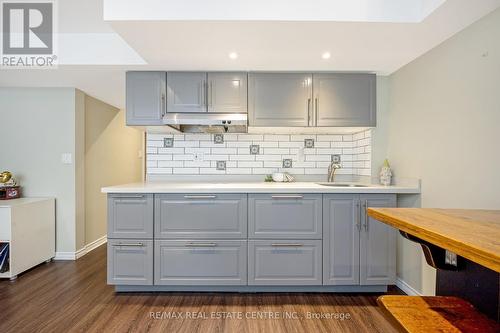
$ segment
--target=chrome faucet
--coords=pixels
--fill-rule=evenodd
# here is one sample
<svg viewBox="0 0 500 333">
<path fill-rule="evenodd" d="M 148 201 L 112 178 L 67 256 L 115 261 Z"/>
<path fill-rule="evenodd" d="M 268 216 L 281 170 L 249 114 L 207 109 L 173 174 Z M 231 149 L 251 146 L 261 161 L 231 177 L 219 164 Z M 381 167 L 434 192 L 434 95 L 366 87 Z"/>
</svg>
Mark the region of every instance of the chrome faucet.
<svg viewBox="0 0 500 333">
<path fill-rule="evenodd" d="M 330 166 L 328 168 L 328 182 L 334 182 L 335 172 L 336 170 L 341 168 L 341 164 L 336 162 L 331 162 Z"/>
</svg>

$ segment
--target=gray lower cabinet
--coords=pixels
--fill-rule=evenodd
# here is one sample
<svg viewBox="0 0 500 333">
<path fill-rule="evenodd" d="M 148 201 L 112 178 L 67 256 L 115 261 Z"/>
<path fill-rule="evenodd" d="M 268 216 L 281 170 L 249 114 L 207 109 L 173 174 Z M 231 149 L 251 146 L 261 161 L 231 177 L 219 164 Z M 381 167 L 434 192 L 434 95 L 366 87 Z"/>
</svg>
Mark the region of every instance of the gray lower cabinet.
<svg viewBox="0 0 500 333">
<path fill-rule="evenodd" d="M 155 277 L 154 281 L 155 285 L 246 285 L 247 283 L 247 240 L 155 240 Z"/>
<path fill-rule="evenodd" d="M 350 73 L 317 73 L 313 75 L 314 99 L 314 126 L 376 126 L 376 78 L 375 74 Z"/>
<path fill-rule="evenodd" d="M 167 112 L 170 113 L 206 112 L 207 112 L 207 77 L 206 72 L 168 72 L 167 81 Z"/>
<path fill-rule="evenodd" d="M 153 238 L 153 226 L 154 222 L 153 209 L 153 194 L 110 194 L 107 199 L 108 205 L 108 227 L 107 238 L 114 238 L 150 239 Z"/>
<path fill-rule="evenodd" d="M 249 194 L 248 200 L 249 210 L 248 216 L 249 220 L 249 238 L 268 239 L 322 239 L 322 194 L 278 194 Z"/>
<path fill-rule="evenodd" d="M 324 246 L 323 256 L 324 272 L 324 285 L 389 285 L 395 283 L 396 266 L 396 230 L 367 216 L 366 207 L 396 207 L 396 195 L 390 194 L 368 194 L 364 195 L 334 194 L 325 194 L 323 204 Z"/>
<path fill-rule="evenodd" d="M 322 285 L 322 242 L 319 240 L 248 240 L 248 285 L 294 285 L 298 286 L 307 285 Z"/>
<path fill-rule="evenodd" d="M 247 194 L 164 194 L 155 196 L 155 239 L 189 239 L 194 238 L 207 239 L 228 238 L 235 239 L 247 237 Z"/>
<path fill-rule="evenodd" d="M 216 72 L 214 73 L 208 73 L 208 112 L 225 113 L 247 113 L 247 73 L 243 72 Z"/>
<path fill-rule="evenodd" d="M 323 205 L 323 230 L 324 234 L 323 243 L 323 283 L 326 285 L 357 285 L 359 284 L 360 216 L 360 204 L 359 195 L 343 194 L 325 194 Z"/>
<path fill-rule="evenodd" d="M 360 285 L 389 285 L 395 283 L 396 273 L 396 254 L 397 230 L 368 216 L 366 212 L 366 207 L 396 207 L 396 195 L 373 194 L 369 195 L 361 195 L 360 199 L 362 207 L 361 214 L 360 253 Z"/>
<path fill-rule="evenodd" d="M 249 73 L 248 78 L 249 85 L 248 94 L 248 102 L 249 126 L 279 126 L 302 127 L 312 125 L 312 75 L 301 73 Z"/>
<path fill-rule="evenodd" d="M 162 125 L 162 120 L 166 110 L 166 72 L 157 72 L 151 71 L 147 72 L 135 71 L 126 73 L 126 121 L 127 125 L 147 126 Z"/>
<path fill-rule="evenodd" d="M 153 285 L 153 240 L 117 239 L 108 239 L 107 250 L 107 283 L 113 285 Z"/>
</svg>

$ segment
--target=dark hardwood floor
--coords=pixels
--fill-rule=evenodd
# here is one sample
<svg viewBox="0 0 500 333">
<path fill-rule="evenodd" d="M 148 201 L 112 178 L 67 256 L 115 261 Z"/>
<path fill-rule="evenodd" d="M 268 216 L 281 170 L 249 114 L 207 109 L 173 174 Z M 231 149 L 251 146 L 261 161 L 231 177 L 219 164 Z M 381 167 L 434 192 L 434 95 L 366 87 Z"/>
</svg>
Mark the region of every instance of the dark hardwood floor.
<svg viewBox="0 0 500 333">
<path fill-rule="evenodd" d="M 19 276 L 16 281 L 0 280 L 0 332 L 187 332 L 358 332 L 391 332 L 395 331 L 376 304 L 377 294 L 261 293 L 253 294 L 223 293 L 138 293 L 116 294 L 113 287 L 106 285 L 106 247 L 102 246 L 75 262 L 57 261 L 41 265 Z M 307 312 L 327 314 L 349 314 L 350 318 L 308 319 Z M 239 313 L 233 313 L 234 318 L 211 318 L 212 314 L 222 315 L 229 312 L 241 312 L 243 319 L 238 319 Z M 264 316 L 269 312 L 279 312 L 279 318 L 269 319 L 256 319 L 251 316 Z M 208 318 L 187 318 L 189 311 Z M 159 318 L 152 318 L 151 312 L 158 312 Z M 179 319 L 174 317 L 174 312 L 181 312 Z M 397 289 L 392 289 L 390 293 L 402 293 Z M 283 318 L 287 315 L 292 318 Z"/>
</svg>

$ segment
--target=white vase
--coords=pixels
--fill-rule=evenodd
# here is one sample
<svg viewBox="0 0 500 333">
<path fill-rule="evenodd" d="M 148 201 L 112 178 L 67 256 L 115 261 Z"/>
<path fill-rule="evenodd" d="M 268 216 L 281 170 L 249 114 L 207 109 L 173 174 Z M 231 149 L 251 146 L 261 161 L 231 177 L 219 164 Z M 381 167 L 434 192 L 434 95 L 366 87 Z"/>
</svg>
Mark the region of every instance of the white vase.
<svg viewBox="0 0 500 333">
<path fill-rule="evenodd" d="M 379 176 L 380 176 L 380 184 L 386 186 L 387 186 L 391 185 L 392 175 L 392 171 L 390 167 L 384 166 L 381 169 Z"/>
</svg>

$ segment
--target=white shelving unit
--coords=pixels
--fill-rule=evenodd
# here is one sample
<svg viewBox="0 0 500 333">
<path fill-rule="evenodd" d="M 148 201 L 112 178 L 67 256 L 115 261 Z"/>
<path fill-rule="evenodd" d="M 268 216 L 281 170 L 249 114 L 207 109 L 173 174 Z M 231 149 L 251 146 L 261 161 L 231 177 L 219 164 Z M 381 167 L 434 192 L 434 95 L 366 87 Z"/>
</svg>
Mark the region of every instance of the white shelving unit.
<svg viewBox="0 0 500 333">
<path fill-rule="evenodd" d="M 0 278 L 5 278 L 16 279 L 17 275 L 39 264 L 52 259 L 55 255 L 55 198 L 21 198 L 10 200 L 0 201 L 0 243 L 9 243 L 9 271 L 0 274 Z"/>
</svg>

